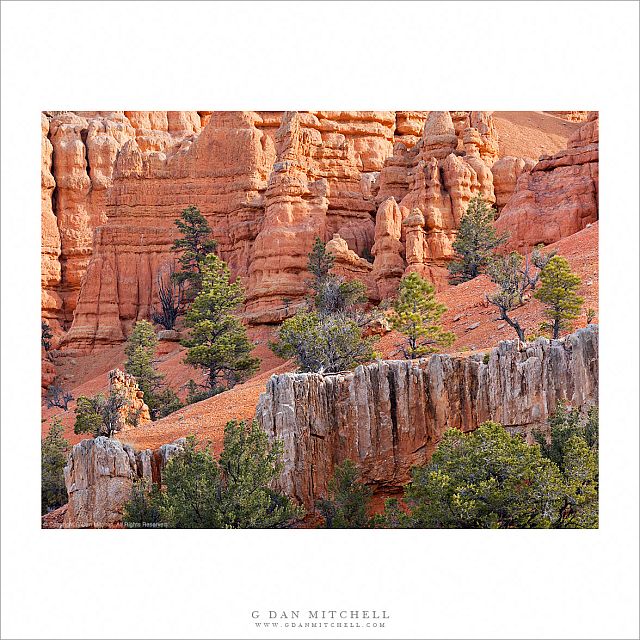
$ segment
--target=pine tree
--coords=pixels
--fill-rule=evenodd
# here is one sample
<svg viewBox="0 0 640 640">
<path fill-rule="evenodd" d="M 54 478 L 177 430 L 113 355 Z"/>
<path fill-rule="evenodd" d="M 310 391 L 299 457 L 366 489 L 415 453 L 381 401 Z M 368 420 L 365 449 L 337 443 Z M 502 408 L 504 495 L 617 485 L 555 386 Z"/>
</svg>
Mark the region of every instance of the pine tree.
<svg viewBox="0 0 640 640">
<path fill-rule="evenodd" d="M 217 244 L 211 237 L 211 229 L 207 221 L 196 206 L 191 205 L 182 211 L 180 218 L 174 221 L 182 236 L 173 243 L 172 250 L 181 252 L 178 262 L 180 263 L 181 269 L 173 274 L 173 277 L 178 284 L 188 284 L 185 294 L 189 299 L 193 299 L 200 290 L 202 282 L 202 274 L 205 260 L 207 256 L 215 251 Z"/>
<path fill-rule="evenodd" d="M 163 417 L 179 409 L 183 406 L 176 393 L 164 383 L 165 376 L 156 372 L 154 366 L 156 345 L 158 341 L 151 323 L 145 320 L 140 320 L 135 324 L 134 328 L 127 341 L 125 352 L 127 359 L 124 370 L 135 377 L 139 387 L 144 394 L 144 400 L 148 407 L 153 420 Z"/>
<path fill-rule="evenodd" d="M 44 514 L 63 505 L 67 502 L 67 494 L 63 471 L 71 444 L 63 436 L 63 427 L 59 419 L 54 419 L 47 434 L 41 445 L 41 513 Z"/>
<path fill-rule="evenodd" d="M 399 346 L 405 358 L 410 359 L 421 357 L 429 353 L 436 351 L 438 347 L 451 345 L 455 339 L 455 334 L 445 331 L 439 321 L 446 310 L 445 305 L 437 302 L 433 285 L 414 272 L 401 279 L 398 295 L 393 305 L 394 314 L 391 319 L 392 328 L 405 335 L 405 341 Z"/>
<path fill-rule="evenodd" d="M 453 244 L 455 256 L 448 266 L 451 275 L 450 280 L 455 284 L 475 278 L 486 270 L 495 249 L 500 246 L 507 240 L 508 234 L 498 235 L 494 226 L 495 212 L 480 196 L 476 196 L 470 201 L 466 211 L 463 215 L 456 239 Z"/>
<path fill-rule="evenodd" d="M 186 315 L 185 325 L 191 329 L 190 337 L 181 343 L 188 348 L 186 363 L 206 370 L 208 386 L 213 390 L 218 386 L 220 378 L 224 376 L 228 388 L 249 376 L 258 368 L 259 360 L 251 356 L 253 345 L 248 339 L 245 326 L 233 313 L 244 301 L 244 294 L 240 281 L 231 282 L 229 269 L 226 264 L 214 254 L 209 254 L 202 265 L 202 287 Z"/>
<path fill-rule="evenodd" d="M 308 255 L 308 270 L 313 275 L 316 282 L 317 282 L 328 276 L 329 272 L 333 266 L 335 258 L 332 254 L 326 251 L 326 244 L 318 237 L 316 236 L 312 250 Z"/>
<path fill-rule="evenodd" d="M 552 257 L 542 270 L 540 276 L 541 286 L 534 296 L 547 307 L 545 312 L 551 321 L 554 340 L 559 337 L 560 331 L 570 328 L 570 321 L 576 319 L 581 311 L 584 299 L 576 293 L 581 284 L 580 278 L 571 271 L 569 263 L 564 257 L 557 255 Z"/>
<path fill-rule="evenodd" d="M 150 522 L 160 522 L 175 528 L 273 528 L 287 526 L 292 520 L 302 516 L 302 510 L 294 506 L 287 496 L 273 490 L 271 486 L 282 470 L 282 445 L 280 441 L 270 442 L 268 436 L 254 420 L 251 424 L 231 420 L 225 427 L 223 450 L 218 459 L 214 456 L 209 443 L 200 443 L 192 436 L 188 437 L 183 448 L 170 459 L 163 472 L 164 492 L 154 488 L 150 493 L 145 486 L 134 487 L 130 502 L 125 505 L 126 526 L 138 527 Z"/>
<path fill-rule="evenodd" d="M 597 406 L 590 407 L 586 413 L 559 403 L 555 412 L 548 418 L 549 434 L 537 429 L 533 434 L 543 455 L 557 465 L 564 478 L 562 504 L 557 513 L 553 526 L 560 528 L 597 528 L 598 524 L 599 473 L 598 466 L 598 454 L 599 446 L 598 427 L 599 419 Z"/>
</svg>

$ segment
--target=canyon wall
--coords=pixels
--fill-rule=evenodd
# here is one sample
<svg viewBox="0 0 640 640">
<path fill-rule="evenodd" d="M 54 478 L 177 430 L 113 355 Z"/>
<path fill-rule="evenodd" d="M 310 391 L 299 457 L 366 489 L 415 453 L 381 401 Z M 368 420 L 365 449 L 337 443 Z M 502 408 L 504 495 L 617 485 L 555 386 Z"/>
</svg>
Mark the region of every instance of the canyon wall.
<svg viewBox="0 0 640 640">
<path fill-rule="evenodd" d="M 110 111 L 106 112 L 43 112 L 42 117 L 43 136 L 41 170 L 42 182 L 42 314 L 59 337 L 70 326 L 83 279 L 93 252 L 93 234 L 95 229 L 107 222 L 107 193 L 113 183 L 113 176 L 119 154 L 125 144 L 132 140 L 148 153 L 163 152 L 201 130 L 201 119 L 197 112 L 137 112 Z"/>
<path fill-rule="evenodd" d="M 280 374 L 270 379 L 257 407 L 256 419 L 272 438 L 280 438 L 284 444 L 284 468 L 279 483 L 280 489 L 311 509 L 316 499 L 326 496 L 327 483 L 335 467 L 347 458 L 356 462 L 366 483 L 378 490 L 396 490 L 409 480 L 411 466 L 426 463 L 447 427 L 469 432 L 486 420 L 495 420 L 511 431 L 529 434 L 534 427 L 543 427 L 560 400 L 578 408 L 598 402 L 598 326 L 590 325 L 561 340 L 538 339 L 528 344 L 512 341 L 502 342 L 488 354 L 487 362 L 482 356 L 458 357 L 438 354 L 418 361 L 382 361 L 358 367 L 351 373 L 327 376 L 316 374 Z"/>
<path fill-rule="evenodd" d="M 477 192 L 495 201 L 491 167 L 497 158 L 498 143 L 490 112 L 328 112 L 44 112 L 42 123 L 43 317 L 51 323 L 65 350 L 86 352 L 124 340 L 135 320 L 148 317 L 157 300 L 158 277 L 166 277 L 176 257 L 170 248 L 176 236 L 174 221 L 184 207 L 195 203 L 210 222 L 221 256 L 247 287 L 246 319 L 254 323 L 277 322 L 292 313 L 306 292 L 306 259 L 314 238 L 345 240 L 349 251 L 374 263 L 370 270 L 361 263 L 357 270 L 372 273 L 368 283 L 372 301 L 386 296 L 404 272 L 417 270 L 442 284 L 456 226 L 469 198 Z M 391 220 L 387 218 L 393 197 L 400 213 Z M 411 214 L 412 226 L 405 229 L 401 222 Z"/>
<path fill-rule="evenodd" d="M 579 231 L 599 218 L 598 197 L 599 121 L 597 112 L 591 112 L 585 124 L 577 130 L 569 140 L 567 148 L 551 156 L 543 156 L 529 171 L 525 171 L 519 176 L 513 193 L 501 212 L 496 224 L 500 232 L 508 231 L 510 235 L 507 245 L 507 249 L 528 252 L 538 244 L 550 244 Z"/>
</svg>

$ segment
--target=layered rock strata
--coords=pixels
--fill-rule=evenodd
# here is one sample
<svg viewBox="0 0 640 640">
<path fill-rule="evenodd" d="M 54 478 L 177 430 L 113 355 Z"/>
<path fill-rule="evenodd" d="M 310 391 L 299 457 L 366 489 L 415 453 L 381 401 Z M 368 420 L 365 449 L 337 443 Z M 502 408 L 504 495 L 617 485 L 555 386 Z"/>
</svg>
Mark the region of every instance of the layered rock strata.
<svg viewBox="0 0 640 640">
<path fill-rule="evenodd" d="M 509 231 L 510 237 L 507 248 L 525 253 L 538 244 L 550 244 L 579 231 L 597 220 L 599 215 L 598 198 L 599 121 L 597 112 L 591 112 L 587 122 L 575 132 L 568 142 L 568 148 L 552 156 L 543 156 L 529 172 L 524 172 L 518 179 L 512 196 L 504 207 L 496 224 L 499 231 Z"/>
<path fill-rule="evenodd" d="M 107 223 L 106 193 L 112 185 L 117 158 L 125 143 L 134 140 L 146 152 L 164 152 L 173 147 L 186 137 L 196 135 L 202 129 L 198 112 L 112 112 L 46 112 L 42 114 L 43 142 L 42 165 L 42 231 L 43 317 L 49 320 L 55 332 L 60 332 L 70 325 L 83 278 L 93 251 L 93 234 L 96 227 Z"/>
<path fill-rule="evenodd" d="M 148 318 L 158 300 L 158 278 L 170 270 L 176 258 L 171 246 L 176 237 L 175 218 L 188 205 L 197 205 L 210 223 L 221 256 L 247 287 L 246 320 L 256 323 L 276 323 L 293 312 L 308 290 L 307 257 L 316 235 L 327 241 L 337 234 L 358 258 L 375 259 L 367 287 L 374 302 L 393 291 L 403 273 L 417 271 L 442 287 L 446 285 L 448 263 L 460 218 L 474 194 L 503 206 L 528 165 L 498 163 L 498 140 L 491 113 L 482 111 L 150 112 L 49 112 L 43 119 L 42 189 L 43 211 L 43 314 L 61 335 L 66 329 L 62 350 L 86 352 L 122 341 L 137 319 Z M 393 198 L 400 212 L 400 230 L 388 228 L 389 198 Z M 346 254 L 354 278 L 369 271 Z"/>
<path fill-rule="evenodd" d="M 486 420 L 495 420 L 511 431 L 529 434 L 532 428 L 544 426 L 559 401 L 582 407 L 598 402 L 598 326 L 591 325 L 561 340 L 538 339 L 528 344 L 506 340 L 490 352 L 486 364 L 482 355 L 471 357 L 436 355 L 416 361 L 381 361 L 357 368 L 352 373 L 328 376 L 316 374 L 282 374 L 271 377 L 257 407 L 257 420 L 270 437 L 284 442 L 284 468 L 278 484 L 281 489 L 309 508 L 313 508 L 315 499 L 326 496 L 327 483 L 336 465 L 349 458 L 358 464 L 364 481 L 378 490 L 396 490 L 409 480 L 411 467 L 428 461 L 446 428 L 470 431 Z"/>
</svg>

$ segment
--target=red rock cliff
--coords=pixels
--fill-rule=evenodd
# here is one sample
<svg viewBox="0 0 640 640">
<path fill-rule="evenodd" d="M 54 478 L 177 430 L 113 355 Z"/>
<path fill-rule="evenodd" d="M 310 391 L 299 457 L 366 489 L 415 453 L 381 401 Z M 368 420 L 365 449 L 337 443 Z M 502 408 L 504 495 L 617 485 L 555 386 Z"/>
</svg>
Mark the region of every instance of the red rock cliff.
<svg viewBox="0 0 640 640">
<path fill-rule="evenodd" d="M 209 220 L 222 258 L 228 262 L 233 274 L 243 279 L 247 289 L 246 319 L 255 323 L 274 323 L 293 312 L 306 291 L 306 257 L 316 235 L 335 242 L 341 253 L 335 269 L 365 279 L 372 301 L 392 295 L 402 274 L 415 270 L 443 287 L 458 223 L 470 198 L 477 193 L 505 208 L 501 217 L 510 218 L 509 197 L 527 199 L 515 185 L 553 168 L 540 162 L 532 173 L 526 160 L 498 161 L 498 138 L 490 112 L 374 112 L 119 112 L 49 112 L 43 119 L 42 188 L 42 312 L 63 339 L 62 349 L 88 351 L 124 340 L 135 320 L 148 318 L 157 298 L 157 274 L 169 269 L 175 258 L 170 248 L 176 233 L 174 221 L 184 207 L 195 203 Z M 575 166 L 581 156 L 576 149 L 552 160 L 560 167 Z M 581 221 L 591 219 L 590 203 L 580 196 L 575 204 Z M 514 241 L 527 244 L 532 231 L 515 223 Z M 564 225 L 557 233 L 569 233 L 576 225 Z M 359 259 L 374 257 L 371 268 Z"/>
<path fill-rule="evenodd" d="M 512 196 L 502 210 L 496 225 L 499 230 L 511 233 L 507 248 L 526 252 L 538 244 L 550 244 L 581 230 L 598 219 L 598 196 L 599 122 L 597 112 L 592 112 L 587 122 L 575 132 L 568 144 L 568 148 L 552 156 L 543 156 L 530 172 L 524 172 L 519 176 Z"/>
<path fill-rule="evenodd" d="M 326 495 L 327 483 L 336 465 L 349 458 L 360 466 L 364 481 L 377 489 L 397 489 L 409 480 L 411 466 L 427 462 L 445 429 L 473 430 L 485 420 L 496 420 L 510 430 L 528 433 L 532 427 L 543 426 L 559 400 L 577 407 L 596 403 L 598 394 L 598 326 L 591 325 L 561 340 L 538 339 L 529 345 L 507 340 L 491 351 L 486 365 L 481 357 L 455 357 L 439 355 L 416 361 L 382 361 L 357 368 L 354 372 L 342 375 L 284 374 L 273 376 L 259 402 L 256 415 L 261 426 L 274 438 L 281 438 L 284 444 L 284 469 L 279 482 L 280 488 L 311 509 L 316 499 Z"/>
</svg>

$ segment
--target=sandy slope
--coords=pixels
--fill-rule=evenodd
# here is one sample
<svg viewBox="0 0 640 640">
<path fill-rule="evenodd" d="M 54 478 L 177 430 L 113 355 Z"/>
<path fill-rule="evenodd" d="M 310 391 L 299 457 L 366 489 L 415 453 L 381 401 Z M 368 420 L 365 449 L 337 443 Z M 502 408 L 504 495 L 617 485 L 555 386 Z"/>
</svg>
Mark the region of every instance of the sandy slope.
<svg viewBox="0 0 640 640">
<path fill-rule="evenodd" d="M 187 407 L 150 425 L 121 434 L 120 439 L 129 442 L 137 448 L 155 447 L 185 435 L 193 434 L 202 439 L 211 439 L 216 450 L 220 450 L 224 425 L 231 419 L 250 419 L 254 414 L 257 401 L 271 375 L 295 369 L 292 362 L 285 362 L 273 355 L 268 348 L 268 331 L 264 329 L 253 334 L 253 339 L 259 341 L 255 353 L 262 361 L 260 370 L 253 378 L 229 391 L 199 403 Z M 515 338 L 513 330 L 499 321 L 495 309 L 485 303 L 484 295 L 494 288 L 485 276 L 441 292 L 440 299 L 449 307 L 444 319 L 445 327 L 457 334 L 456 342 L 446 351 L 450 353 L 466 353 L 485 350 L 495 345 L 501 340 Z M 566 257 L 584 282 L 579 293 L 585 298 L 584 309 L 591 308 L 598 310 L 598 223 L 551 246 Z M 72 388 L 74 396 L 107 390 L 106 372 L 114 366 L 122 366 L 124 358 L 122 345 L 98 355 L 99 364 L 94 363 L 92 372 L 105 369 L 92 378 Z M 160 357 L 159 370 L 166 374 L 168 382 L 176 388 L 194 376 L 194 370 L 182 363 L 183 349 L 177 346 L 172 352 Z M 514 313 L 529 333 L 535 330 L 544 319 L 543 308 L 534 298 Z M 67 413 L 57 409 L 43 411 L 43 435 L 52 416 L 60 415 L 66 427 L 65 435 L 74 443 L 86 436 L 74 436 L 73 429 L 73 403 Z M 375 348 L 387 357 L 395 357 L 399 336 L 391 332 L 379 340 Z M 88 363 L 93 356 L 77 358 L 74 366 L 68 365 L 68 374 L 80 378 L 85 359 Z M 583 326 L 586 321 L 584 316 L 576 322 L 576 326 Z M 474 323 L 479 323 L 479 327 L 468 329 Z"/>
<path fill-rule="evenodd" d="M 569 122 L 548 113 L 540 111 L 494 111 L 493 118 L 499 138 L 499 153 L 501 157 L 506 156 L 527 157 L 537 160 L 542 155 L 551 155 L 562 149 L 566 148 L 568 139 L 576 129 L 585 123 Z"/>
</svg>

